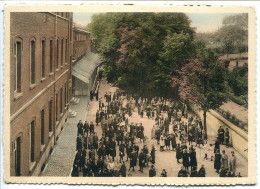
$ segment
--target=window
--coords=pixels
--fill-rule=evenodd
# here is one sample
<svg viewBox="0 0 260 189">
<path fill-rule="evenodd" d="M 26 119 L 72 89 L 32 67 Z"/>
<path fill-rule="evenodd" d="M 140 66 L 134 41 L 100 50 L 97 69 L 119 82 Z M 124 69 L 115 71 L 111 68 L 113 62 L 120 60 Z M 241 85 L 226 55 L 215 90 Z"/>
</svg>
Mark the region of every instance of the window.
<svg viewBox="0 0 260 189">
<path fill-rule="evenodd" d="M 42 40 L 42 78 L 46 77 L 45 76 L 45 40 Z"/>
<path fill-rule="evenodd" d="M 63 94 L 63 90 L 61 87 L 60 94 L 60 114 L 64 113 L 63 112 L 63 102 L 62 98 Z"/>
<path fill-rule="evenodd" d="M 58 69 L 59 59 L 59 40 L 57 40 L 57 50 L 56 63 L 56 69 Z"/>
<path fill-rule="evenodd" d="M 63 64 L 63 38 L 61 41 L 61 67 Z"/>
<path fill-rule="evenodd" d="M 21 176 L 21 136 L 17 137 L 17 138 L 14 143 L 14 148 L 15 164 L 15 176 Z"/>
<path fill-rule="evenodd" d="M 30 143 L 29 150 L 30 148 L 29 152 L 30 162 L 34 162 L 35 160 L 34 154 L 35 138 L 34 139 L 35 135 L 34 137 L 35 133 L 35 121 L 33 120 L 29 125 L 29 145 Z"/>
<path fill-rule="evenodd" d="M 16 42 L 16 92 L 20 93 L 21 91 L 21 42 Z"/>
<path fill-rule="evenodd" d="M 49 103 L 49 132 L 52 132 L 52 105 L 53 101 L 51 100 Z"/>
<path fill-rule="evenodd" d="M 45 115 L 44 117 L 45 114 L 44 109 L 42 109 L 41 114 L 41 145 L 44 145 L 45 144 L 44 137 L 45 125 L 45 121 L 44 123 L 45 120 L 44 119 Z"/>
<path fill-rule="evenodd" d="M 31 42 L 31 79 L 30 77 L 31 81 L 31 84 L 35 84 L 35 42 L 33 39 Z"/>
<path fill-rule="evenodd" d="M 67 104 L 67 81 L 65 84 L 65 94 L 64 92 L 65 96 L 64 94 L 65 98 L 65 104 Z"/>
<path fill-rule="evenodd" d="M 67 38 L 65 41 L 65 63 L 67 63 L 68 55 L 68 47 Z"/>
<path fill-rule="evenodd" d="M 53 40 L 50 40 L 50 73 L 54 72 L 53 71 Z"/>
<path fill-rule="evenodd" d="M 55 98 L 56 102 L 56 107 L 55 105 L 56 112 L 55 110 L 56 121 L 58 121 L 58 94 L 56 94 L 56 100 Z"/>
</svg>

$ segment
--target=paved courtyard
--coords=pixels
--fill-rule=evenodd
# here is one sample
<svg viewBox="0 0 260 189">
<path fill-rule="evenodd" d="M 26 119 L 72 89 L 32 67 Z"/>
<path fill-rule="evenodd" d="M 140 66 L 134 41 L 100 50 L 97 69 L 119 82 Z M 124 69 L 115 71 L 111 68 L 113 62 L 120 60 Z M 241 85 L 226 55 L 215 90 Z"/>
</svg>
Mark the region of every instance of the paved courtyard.
<svg viewBox="0 0 260 189">
<path fill-rule="evenodd" d="M 77 111 L 77 116 L 74 118 L 68 118 L 68 119 L 51 156 L 50 157 L 46 167 L 41 176 L 70 176 L 71 171 L 76 152 L 77 124 L 79 120 L 85 120 L 85 118 L 88 122 L 95 121 L 96 112 L 98 109 L 98 101 L 94 100 L 89 102 L 89 108 L 87 107 L 88 103 L 88 99 L 85 97 L 80 97 L 80 102 L 76 105 L 72 105 L 72 109 Z M 177 163 L 176 158 L 176 151 L 167 151 L 159 152 L 159 145 L 155 145 L 156 147 L 155 167 L 157 172 L 157 176 L 160 176 L 162 169 L 166 169 L 168 177 L 176 177 L 182 165 Z M 129 118 L 129 122 L 139 123 L 142 122 L 144 129 L 144 135 L 148 138 L 145 143 L 150 151 L 152 145 L 156 142 L 151 140 L 151 130 L 155 122 L 154 119 L 149 119 L 145 116 L 142 118 L 139 116 L 136 109 L 133 113 L 132 117 Z M 205 166 L 206 172 L 206 177 L 218 177 L 218 175 L 214 169 L 214 162 L 209 160 L 204 160 L 204 148 L 203 147 L 199 148 L 196 148 L 198 166 L 198 170 L 202 164 Z M 241 155 L 232 148 L 227 148 L 221 144 L 220 150 L 225 149 L 228 155 L 230 156 L 230 151 L 234 150 L 237 157 L 237 172 L 240 172 L 242 176 L 247 176 L 248 172 L 247 160 Z M 113 92 L 117 89 L 113 87 L 104 80 L 101 81 L 99 92 L 99 97 L 104 96 L 105 92 L 109 91 Z M 135 171 L 130 170 L 127 174 L 127 176 L 140 177 L 147 177 L 149 170 L 150 166 L 144 168 L 144 172 L 142 173 L 138 171 L 139 167 L 137 165 Z M 210 128 L 208 128 L 208 144 L 213 144 L 216 139 L 216 135 L 217 133 Z M 102 133 L 101 126 L 97 126 L 95 129 L 100 140 Z M 117 153 L 116 160 L 119 159 L 119 150 L 117 145 Z M 140 142 L 138 144 L 141 150 L 144 144 Z M 128 171 L 129 165 L 129 161 L 125 163 Z M 123 159 L 126 160 L 126 155 Z"/>
</svg>

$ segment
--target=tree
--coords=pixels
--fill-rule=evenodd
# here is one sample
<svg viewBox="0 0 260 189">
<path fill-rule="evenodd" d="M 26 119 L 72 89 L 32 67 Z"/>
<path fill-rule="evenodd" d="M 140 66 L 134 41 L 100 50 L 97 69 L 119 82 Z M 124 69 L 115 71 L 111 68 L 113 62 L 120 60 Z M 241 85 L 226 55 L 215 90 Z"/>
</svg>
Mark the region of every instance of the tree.
<svg viewBox="0 0 260 189">
<path fill-rule="evenodd" d="M 224 53 L 228 54 L 233 53 L 239 53 L 246 52 L 248 49 L 248 14 L 239 14 L 232 16 L 228 16 L 223 19 L 222 27 L 219 30 L 216 35 L 216 41 L 221 42 Z"/>
<path fill-rule="evenodd" d="M 197 47 L 197 53 L 196 57 L 189 59 L 188 63 L 181 68 L 173 77 L 173 85 L 177 85 L 180 97 L 184 101 L 190 101 L 198 105 L 203 112 L 204 124 L 204 129 L 207 134 L 206 116 L 208 111 L 212 109 L 214 110 L 223 104 L 226 100 L 227 85 L 225 80 L 225 76 L 223 68 L 221 67 L 216 59 L 213 54 L 206 49 L 202 47 Z"/>
<path fill-rule="evenodd" d="M 88 26 L 88 28 L 92 34 L 92 43 L 95 50 L 101 54 L 105 66 L 104 71 L 109 81 L 126 90 L 133 91 L 137 94 L 145 96 L 155 95 L 166 96 L 171 94 L 171 74 L 175 64 L 181 64 L 187 54 L 179 51 L 188 52 L 190 47 L 186 42 L 192 41 L 194 36 L 194 32 L 190 25 L 190 21 L 186 15 L 182 13 L 107 13 L 93 16 L 92 21 Z M 175 61 L 171 62 L 170 56 L 167 61 L 167 55 L 163 56 L 165 49 L 170 48 L 170 44 L 176 46 L 174 55 Z M 172 65 L 170 69 L 165 65 Z M 168 39 L 171 42 L 167 45 Z M 178 50 L 178 48 L 183 48 Z"/>
</svg>

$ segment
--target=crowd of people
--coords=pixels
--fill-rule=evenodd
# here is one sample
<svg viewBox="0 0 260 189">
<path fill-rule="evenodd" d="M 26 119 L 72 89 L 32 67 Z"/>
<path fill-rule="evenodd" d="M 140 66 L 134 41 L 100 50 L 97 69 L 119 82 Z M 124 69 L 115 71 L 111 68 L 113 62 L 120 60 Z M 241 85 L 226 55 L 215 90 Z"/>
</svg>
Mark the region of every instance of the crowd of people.
<svg viewBox="0 0 260 189">
<path fill-rule="evenodd" d="M 99 108 L 96 113 L 95 123 L 86 121 L 83 125 L 81 120 L 77 125 L 78 131 L 75 160 L 73 165 L 72 176 L 79 176 L 82 171 L 82 176 L 120 176 L 125 177 L 131 175 L 130 171 L 134 171 L 137 165 L 141 174 L 145 168 L 150 167 L 149 172 L 149 177 L 159 176 L 163 177 L 167 177 L 167 172 L 164 168 L 160 175 L 156 175 L 156 166 L 155 155 L 157 147 L 160 152 L 167 151 L 175 151 L 177 164 L 182 164 L 181 169 L 176 176 L 181 177 L 206 177 L 206 171 L 203 164 L 197 171 L 197 149 L 203 150 L 204 154 L 204 160 L 214 161 L 214 167 L 216 171 L 221 177 L 230 176 L 241 176 L 236 171 L 236 156 L 232 150 L 230 159 L 223 149 L 220 155 L 220 147 L 224 144 L 229 147 L 229 132 L 221 127 L 218 132 L 217 141 L 213 144 L 209 144 L 206 133 L 201 120 L 196 116 L 188 112 L 187 104 L 159 97 L 153 98 L 143 98 L 117 92 L 115 93 L 107 92 L 104 96 L 98 99 Z M 144 135 L 145 126 L 141 123 L 130 122 L 131 117 L 135 110 L 141 118 L 146 117 L 155 121 L 151 132 L 151 139 Z M 100 139 L 95 131 L 96 127 L 101 127 L 102 133 Z M 126 165 L 129 161 L 129 166 Z"/>
</svg>

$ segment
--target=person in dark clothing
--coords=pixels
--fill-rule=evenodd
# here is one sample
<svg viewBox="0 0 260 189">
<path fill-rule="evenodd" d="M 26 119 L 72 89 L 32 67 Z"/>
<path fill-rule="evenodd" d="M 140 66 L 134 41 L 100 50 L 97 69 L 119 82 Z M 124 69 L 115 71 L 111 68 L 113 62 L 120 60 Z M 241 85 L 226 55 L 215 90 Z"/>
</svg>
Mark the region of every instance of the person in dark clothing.
<svg viewBox="0 0 260 189">
<path fill-rule="evenodd" d="M 110 155 L 112 156 L 113 162 L 116 155 L 116 143 L 114 139 L 110 142 Z"/>
<path fill-rule="evenodd" d="M 98 148 L 98 137 L 96 132 L 95 135 L 93 137 L 93 147 L 97 152 Z"/>
<path fill-rule="evenodd" d="M 216 169 L 216 171 L 218 174 L 221 167 L 221 155 L 218 149 L 217 150 L 215 154 L 214 163 L 214 169 Z"/>
<path fill-rule="evenodd" d="M 197 167 L 197 165 L 196 152 L 194 148 L 193 148 L 190 153 L 190 163 L 191 169 L 192 171 L 194 167 Z"/>
<path fill-rule="evenodd" d="M 155 148 L 153 144 L 151 151 L 150 156 L 151 154 L 151 163 L 154 164 L 155 164 Z"/>
<path fill-rule="evenodd" d="M 216 153 L 218 149 L 219 152 L 220 150 L 220 145 L 218 140 L 216 140 L 215 144 L 213 145 L 215 145 L 214 149 L 214 153 Z"/>
<path fill-rule="evenodd" d="M 155 177 L 156 175 L 156 171 L 154 165 L 151 165 L 151 167 L 149 171 L 149 177 Z"/>
<path fill-rule="evenodd" d="M 182 150 L 180 146 L 180 144 L 178 144 L 176 150 L 176 157 L 178 165 L 180 162 L 178 161 L 182 158 L 183 154 L 182 156 Z"/>
<path fill-rule="evenodd" d="M 221 125 L 218 130 L 218 135 L 219 143 L 222 144 L 224 143 L 224 136 L 225 132 L 223 128 L 222 127 Z"/>
<path fill-rule="evenodd" d="M 77 165 L 75 165 L 77 164 L 73 165 L 73 169 L 71 175 L 73 177 L 79 177 L 79 170 Z"/>
<path fill-rule="evenodd" d="M 120 174 L 123 176 L 121 177 L 126 177 L 126 169 L 125 162 L 123 161 L 120 169 Z"/>
<path fill-rule="evenodd" d="M 123 159 L 125 154 L 125 146 L 123 142 L 121 142 L 121 144 L 119 145 L 119 149 L 120 163 Z"/>
<path fill-rule="evenodd" d="M 188 177 L 187 171 L 186 171 L 184 166 L 182 166 L 180 171 L 178 173 L 178 177 Z"/>
<path fill-rule="evenodd" d="M 77 125 L 78 130 L 77 135 L 83 135 L 83 124 L 81 120 L 80 119 Z"/>
<path fill-rule="evenodd" d="M 201 177 L 205 177 L 206 175 L 206 174 L 205 170 L 204 165 L 202 165 L 198 173 L 198 176 Z"/>
<path fill-rule="evenodd" d="M 98 153 L 98 158 L 100 159 L 104 159 L 106 154 L 105 150 L 105 146 L 103 144 L 98 150 L 97 155 Z"/>
<path fill-rule="evenodd" d="M 143 168 L 145 164 L 145 155 L 143 151 L 144 150 L 142 150 L 139 155 L 139 167 L 140 167 L 139 171 L 143 172 Z"/>
<path fill-rule="evenodd" d="M 130 163 L 129 172 L 132 167 L 134 172 L 134 169 L 135 165 L 136 167 L 137 159 L 137 154 L 135 150 L 133 150 L 130 154 L 129 159 L 130 157 Z"/>
<path fill-rule="evenodd" d="M 91 122 L 90 127 L 90 134 L 94 133 L 94 124 L 95 123 Z"/>
<path fill-rule="evenodd" d="M 161 177 L 167 177 L 167 173 L 165 169 L 163 169 L 161 175 Z"/>
<path fill-rule="evenodd" d="M 226 147 L 227 147 L 231 146 L 229 144 L 230 135 L 229 137 L 229 132 L 228 128 L 226 128 L 225 135 L 225 143 Z"/>
<path fill-rule="evenodd" d="M 131 145 L 127 145 L 126 147 L 127 159 L 126 161 L 128 161 L 130 155 L 133 149 Z"/>
<path fill-rule="evenodd" d="M 220 170 L 219 171 L 219 177 L 226 177 L 227 171 L 224 167 L 225 166 L 221 166 Z"/>
<path fill-rule="evenodd" d="M 86 132 L 88 137 L 89 132 L 89 125 L 87 121 L 86 120 L 83 126 L 84 130 L 84 135 Z"/>
<path fill-rule="evenodd" d="M 198 177 L 198 174 L 197 167 L 193 167 L 191 171 L 190 177 Z"/>
<path fill-rule="evenodd" d="M 189 152 L 188 154 L 187 149 L 184 149 L 183 156 L 183 166 L 184 166 L 186 171 L 188 172 L 189 164 L 190 166 L 189 157 Z"/>
</svg>

